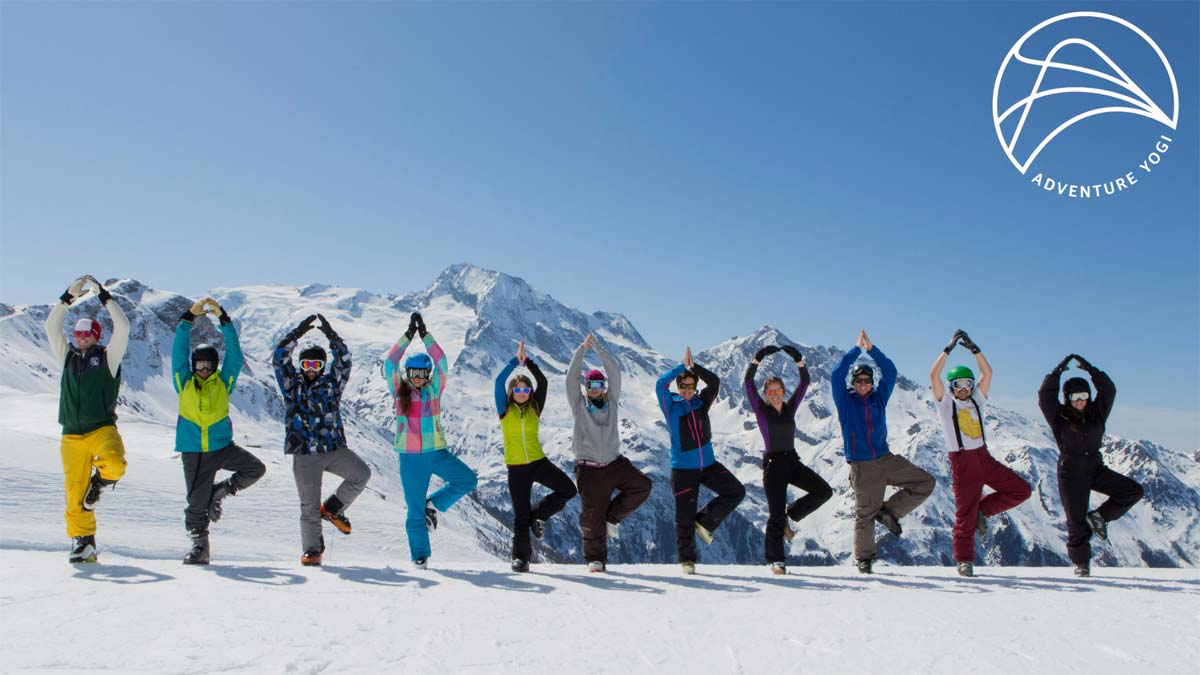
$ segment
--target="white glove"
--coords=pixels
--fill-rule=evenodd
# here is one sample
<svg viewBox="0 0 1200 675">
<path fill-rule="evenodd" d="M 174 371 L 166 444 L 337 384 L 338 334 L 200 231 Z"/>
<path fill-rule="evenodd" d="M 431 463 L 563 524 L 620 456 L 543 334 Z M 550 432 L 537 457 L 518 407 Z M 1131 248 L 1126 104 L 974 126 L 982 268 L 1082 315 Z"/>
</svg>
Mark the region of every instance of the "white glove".
<svg viewBox="0 0 1200 675">
<path fill-rule="evenodd" d="M 72 297 L 77 299 L 83 292 L 83 287 L 86 283 L 88 278 L 86 275 L 75 280 L 68 288 L 68 292 Z"/>
</svg>

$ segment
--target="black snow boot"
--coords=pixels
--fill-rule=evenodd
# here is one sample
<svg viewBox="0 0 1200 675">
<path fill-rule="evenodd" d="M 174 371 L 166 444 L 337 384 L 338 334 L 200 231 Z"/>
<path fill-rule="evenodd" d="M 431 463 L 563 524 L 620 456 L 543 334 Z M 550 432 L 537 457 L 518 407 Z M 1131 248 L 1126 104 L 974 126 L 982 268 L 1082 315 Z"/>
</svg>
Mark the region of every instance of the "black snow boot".
<svg viewBox="0 0 1200 675">
<path fill-rule="evenodd" d="M 1092 511 L 1087 513 L 1085 517 L 1089 526 L 1095 535 L 1103 541 L 1107 541 L 1107 523 L 1098 511 Z"/>
<path fill-rule="evenodd" d="M 113 489 L 118 481 L 116 480 L 109 480 L 101 478 L 98 471 L 94 471 L 90 480 L 89 488 L 85 496 L 82 507 L 84 511 L 91 511 L 95 508 L 95 504 L 99 501 L 102 491 L 106 489 Z"/>
<path fill-rule="evenodd" d="M 863 560 L 857 560 L 856 565 L 859 572 L 863 574 L 872 574 L 872 568 L 873 560 L 869 559 Z"/>
<path fill-rule="evenodd" d="M 529 571 L 529 563 L 526 561 L 518 558 L 512 560 L 511 568 L 513 572 L 522 573 Z"/>
<path fill-rule="evenodd" d="M 69 562 L 73 564 L 86 563 L 93 563 L 97 562 L 97 556 L 94 535 L 85 535 L 72 538 L 72 547 L 69 556 Z"/>
<path fill-rule="evenodd" d="M 432 532 L 437 529 L 438 523 L 437 512 L 430 501 L 427 500 L 425 507 L 425 518 L 428 531 Z"/>
<path fill-rule="evenodd" d="M 532 535 L 539 540 L 543 539 L 545 533 L 546 521 L 539 519 L 533 519 L 530 526 Z"/>
<path fill-rule="evenodd" d="M 235 495 L 238 490 L 236 486 L 231 479 L 227 479 L 215 485 L 210 500 L 208 511 L 208 516 L 210 521 L 215 522 L 219 521 L 222 515 L 222 502 L 225 498 Z"/>
<path fill-rule="evenodd" d="M 883 508 L 875 515 L 875 520 L 880 523 L 894 536 L 899 537 L 902 535 L 902 528 L 898 519 L 885 508 Z"/>
<path fill-rule="evenodd" d="M 193 565 L 207 565 L 210 561 L 210 554 L 208 536 L 208 532 L 203 530 L 196 529 L 187 532 L 192 541 L 192 548 L 186 555 L 183 560 L 184 564 Z"/>
</svg>

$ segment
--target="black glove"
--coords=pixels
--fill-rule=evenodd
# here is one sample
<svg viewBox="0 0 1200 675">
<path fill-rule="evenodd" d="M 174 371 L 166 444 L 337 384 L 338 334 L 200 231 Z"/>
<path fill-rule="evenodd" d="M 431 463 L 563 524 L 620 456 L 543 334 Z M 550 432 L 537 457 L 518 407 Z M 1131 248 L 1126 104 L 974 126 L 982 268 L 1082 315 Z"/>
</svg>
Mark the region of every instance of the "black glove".
<svg viewBox="0 0 1200 675">
<path fill-rule="evenodd" d="M 71 305 L 75 298 L 71 293 L 69 288 L 59 297 L 60 301 L 67 305 Z"/>
<path fill-rule="evenodd" d="M 1078 363 L 1081 369 L 1090 372 L 1097 370 L 1091 363 L 1081 356 L 1077 355 L 1073 355 L 1075 359 Z"/>
<path fill-rule="evenodd" d="M 951 353 L 954 348 L 965 335 L 965 333 L 960 329 L 955 332 L 950 341 L 943 350 L 947 354 Z"/>
<path fill-rule="evenodd" d="M 332 340 L 337 337 L 336 331 L 332 327 L 326 318 L 320 314 L 315 315 L 320 322 L 318 329 L 328 338 Z"/>
<path fill-rule="evenodd" d="M 754 356 L 754 360 L 761 362 L 766 357 L 772 354 L 779 352 L 780 348 L 777 346 L 772 345 L 761 348 Z"/>
<path fill-rule="evenodd" d="M 979 354 L 981 350 L 975 342 L 964 332 L 962 332 L 960 338 L 960 343 L 973 354 Z"/>
<path fill-rule="evenodd" d="M 310 315 L 300 322 L 295 330 L 298 334 L 302 335 L 311 329 L 318 318 L 317 314 Z"/>
<path fill-rule="evenodd" d="M 1060 374 L 1065 371 L 1068 367 L 1071 360 L 1077 356 L 1073 354 L 1069 354 L 1056 366 L 1053 372 L 1056 374 Z"/>
<path fill-rule="evenodd" d="M 98 290 L 98 299 L 102 305 L 106 304 L 112 297 L 110 293 L 101 285 L 97 284 Z"/>
<path fill-rule="evenodd" d="M 781 350 L 793 359 L 797 363 L 802 362 L 804 357 L 800 351 L 795 346 L 787 345 L 781 348 Z"/>
<path fill-rule="evenodd" d="M 417 324 L 417 331 L 422 339 L 426 336 L 428 332 L 423 318 L 419 313 L 415 313 Z"/>
</svg>

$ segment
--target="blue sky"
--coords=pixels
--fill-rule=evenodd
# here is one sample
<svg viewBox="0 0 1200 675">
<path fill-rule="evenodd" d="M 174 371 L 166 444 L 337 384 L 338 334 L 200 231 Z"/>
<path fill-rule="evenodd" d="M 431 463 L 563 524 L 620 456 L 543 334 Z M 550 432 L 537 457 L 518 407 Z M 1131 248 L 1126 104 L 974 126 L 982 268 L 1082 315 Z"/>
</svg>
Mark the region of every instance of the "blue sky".
<svg viewBox="0 0 1200 675">
<path fill-rule="evenodd" d="M 997 370 L 994 397 L 1028 412 L 1041 376 L 1068 352 L 1080 352 L 1113 375 L 1120 392 L 1111 430 L 1195 451 L 1200 445 L 1200 181 L 1196 127 L 1199 3 L 502 4 L 298 3 L 6 3 L 0 4 L 0 302 L 49 303 L 77 274 L 135 277 L 153 286 L 196 295 L 214 286 L 319 281 L 380 291 L 418 290 L 448 265 L 463 260 L 516 275 L 572 306 L 626 313 L 653 346 L 668 353 L 709 345 L 770 322 L 801 342 L 849 347 L 862 326 L 907 374 L 920 380 L 954 328 L 974 334 Z M 1073 10 L 1106 10 L 1140 26 L 1163 48 L 1179 83 L 1181 119 L 1161 162 L 1133 190 L 1085 202 L 1038 191 L 1005 158 L 991 120 L 992 90 L 999 64 L 1016 39 L 1045 18 Z M 1062 135 L 1040 157 L 1049 175 L 1100 179 L 1143 161 L 1164 126 L 1124 114 L 1088 119 Z M 1120 61 L 1157 102 L 1162 98 L 1161 68 L 1135 48 Z"/>
</svg>

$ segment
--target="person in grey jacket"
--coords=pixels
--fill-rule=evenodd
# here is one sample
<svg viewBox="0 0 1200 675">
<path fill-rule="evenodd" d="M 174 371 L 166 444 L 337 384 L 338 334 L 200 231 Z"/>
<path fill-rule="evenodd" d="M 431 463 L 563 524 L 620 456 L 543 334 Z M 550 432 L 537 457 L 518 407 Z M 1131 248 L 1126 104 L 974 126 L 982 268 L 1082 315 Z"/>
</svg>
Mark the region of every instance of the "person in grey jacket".
<svg viewBox="0 0 1200 675">
<path fill-rule="evenodd" d="M 576 459 L 574 471 L 581 501 L 580 522 L 582 533 L 584 558 L 591 572 L 605 572 L 607 560 L 607 536 L 617 537 L 619 523 L 633 513 L 650 496 L 652 481 L 620 453 L 620 443 L 618 406 L 621 389 L 621 375 L 617 361 L 589 334 L 575 352 L 566 374 L 566 394 L 574 419 L 572 446 Z M 591 370 L 581 375 L 585 353 L 589 348 L 596 350 L 605 371 Z"/>
</svg>

